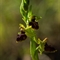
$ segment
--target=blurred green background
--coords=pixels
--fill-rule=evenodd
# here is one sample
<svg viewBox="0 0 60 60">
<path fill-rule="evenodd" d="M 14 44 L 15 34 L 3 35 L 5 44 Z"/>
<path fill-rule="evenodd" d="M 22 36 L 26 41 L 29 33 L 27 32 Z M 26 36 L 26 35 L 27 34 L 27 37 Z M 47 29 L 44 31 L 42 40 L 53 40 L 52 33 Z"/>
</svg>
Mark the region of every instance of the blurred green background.
<svg viewBox="0 0 60 60">
<path fill-rule="evenodd" d="M 22 60 L 18 58 L 20 57 L 24 58 L 22 57 L 26 54 L 29 54 L 29 41 L 30 41 L 28 37 L 27 40 L 24 41 L 17 44 L 16 45 L 16 40 L 17 34 L 19 31 L 19 23 L 23 23 L 24 24 L 23 20 L 22 22 L 22 17 L 19 11 L 20 6 L 21 2 L 21 0 L 0 0 L 0 60 Z M 58 52 L 53 54 L 48 54 L 48 56 L 46 58 L 48 57 L 49 56 L 51 60 L 60 60 L 60 55 L 59 57 L 60 53 L 60 0 L 30 0 L 30 4 L 32 4 L 32 10 L 34 14 L 34 15 L 39 16 L 40 16 L 43 18 L 39 20 L 39 27 L 40 27 L 38 31 L 37 32 L 37 36 L 42 39 L 44 39 L 46 36 L 48 39 L 48 44 L 52 45 L 53 46 L 57 49 L 58 49 Z M 44 59 L 40 59 L 42 60 L 45 60 L 45 57 Z M 47 58 L 46 60 L 49 60 Z"/>
</svg>

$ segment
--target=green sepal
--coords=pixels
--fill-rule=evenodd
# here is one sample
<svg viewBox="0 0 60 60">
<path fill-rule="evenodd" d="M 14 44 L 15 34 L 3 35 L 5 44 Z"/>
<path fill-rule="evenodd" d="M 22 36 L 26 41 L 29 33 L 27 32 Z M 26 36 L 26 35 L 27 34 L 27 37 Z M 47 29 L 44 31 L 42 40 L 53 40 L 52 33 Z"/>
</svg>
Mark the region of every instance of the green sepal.
<svg viewBox="0 0 60 60">
<path fill-rule="evenodd" d="M 21 28 L 22 27 L 25 31 L 25 26 L 23 24 L 19 24 L 19 28 Z"/>
</svg>

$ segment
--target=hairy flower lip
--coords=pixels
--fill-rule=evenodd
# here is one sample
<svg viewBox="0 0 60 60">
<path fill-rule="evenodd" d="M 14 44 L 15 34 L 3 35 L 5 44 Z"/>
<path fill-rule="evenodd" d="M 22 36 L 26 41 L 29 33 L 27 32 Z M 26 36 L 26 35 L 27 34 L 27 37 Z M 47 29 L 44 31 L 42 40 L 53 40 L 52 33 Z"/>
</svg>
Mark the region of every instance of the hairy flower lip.
<svg viewBox="0 0 60 60">
<path fill-rule="evenodd" d="M 31 18 L 31 22 L 29 22 L 29 26 L 32 26 L 32 28 L 37 29 L 39 29 L 38 22 L 34 21 L 36 20 L 36 16 L 32 16 Z"/>
<path fill-rule="evenodd" d="M 16 41 L 22 41 L 26 39 L 27 38 L 26 34 L 18 34 L 17 37 Z"/>
<path fill-rule="evenodd" d="M 39 29 L 38 22 L 29 22 L 29 26 L 32 26 L 32 28 L 37 29 Z"/>
<path fill-rule="evenodd" d="M 53 53 L 57 51 L 53 46 L 49 45 L 46 43 L 45 46 L 44 50 L 47 52 L 52 52 Z"/>
</svg>

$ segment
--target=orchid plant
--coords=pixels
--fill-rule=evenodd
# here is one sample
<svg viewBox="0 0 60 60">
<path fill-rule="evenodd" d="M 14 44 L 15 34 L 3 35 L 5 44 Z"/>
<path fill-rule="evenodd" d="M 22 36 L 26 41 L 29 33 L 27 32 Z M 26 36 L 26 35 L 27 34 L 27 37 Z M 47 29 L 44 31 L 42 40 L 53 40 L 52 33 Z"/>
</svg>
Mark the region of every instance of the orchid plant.
<svg viewBox="0 0 60 60">
<path fill-rule="evenodd" d="M 22 16 L 22 20 L 24 21 L 26 25 L 24 26 L 23 24 L 19 24 L 20 33 L 19 31 L 17 37 L 17 38 L 16 42 L 17 40 L 17 42 L 22 41 L 28 38 L 27 37 L 31 38 L 30 39 L 30 52 L 32 60 L 39 60 L 38 53 L 38 51 L 41 55 L 44 51 L 46 41 L 47 43 L 47 38 L 46 38 L 42 40 L 39 40 L 41 39 L 37 37 L 36 34 L 36 30 L 40 29 L 39 28 L 38 18 L 39 19 L 41 18 L 36 16 L 32 13 L 32 5 L 29 5 L 30 1 L 31 0 L 22 0 L 20 7 L 20 12 Z"/>
</svg>

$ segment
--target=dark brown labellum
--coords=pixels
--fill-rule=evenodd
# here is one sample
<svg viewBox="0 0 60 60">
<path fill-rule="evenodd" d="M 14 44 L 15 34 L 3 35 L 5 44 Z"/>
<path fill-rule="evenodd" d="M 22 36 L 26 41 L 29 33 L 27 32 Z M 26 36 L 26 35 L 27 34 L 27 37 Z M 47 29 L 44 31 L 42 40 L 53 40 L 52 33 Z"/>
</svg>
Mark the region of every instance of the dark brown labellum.
<svg viewBox="0 0 60 60">
<path fill-rule="evenodd" d="M 49 45 L 46 43 L 45 46 L 44 50 L 46 51 L 44 52 L 56 52 L 57 50 L 53 47 Z"/>
<path fill-rule="evenodd" d="M 22 41 L 26 39 L 27 38 L 26 34 L 20 34 L 18 35 L 17 36 L 17 41 Z"/>
<path fill-rule="evenodd" d="M 38 22 L 29 22 L 29 26 L 32 26 L 32 28 L 37 29 L 39 29 Z"/>
</svg>

